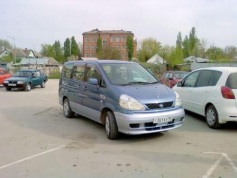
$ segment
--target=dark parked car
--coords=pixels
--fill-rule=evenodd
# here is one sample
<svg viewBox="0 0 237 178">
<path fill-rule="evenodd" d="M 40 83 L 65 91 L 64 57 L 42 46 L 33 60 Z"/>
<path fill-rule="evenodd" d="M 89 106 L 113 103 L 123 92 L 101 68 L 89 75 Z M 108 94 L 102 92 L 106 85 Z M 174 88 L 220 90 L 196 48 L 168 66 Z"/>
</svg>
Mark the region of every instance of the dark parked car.
<svg viewBox="0 0 237 178">
<path fill-rule="evenodd" d="M 179 81 L 189 73 L 185 71 L 166 71 L 163 75 L 160 80 L 161 80 L 162 83 L 171 88 Z"/>
<path fill-rule="evenodd" d="M 12 76 L 12 74 L 8 72 L 3 68 L 0 68 L 0 85 L 3 84 L 4 80 Z"/>
<path fill-rule="evenodd" d="M 18 71 L 13 75 L 13 76 L 5 80 L 3 84 L 7 91 L 9 91 L 13 88 L 23 89 L 27 91 L 28 91 L 32 90 L 30 89 L 36 86 L 41 86 L 41 88 L 44 88 L 45 86 L 46 81 L 47 83 L 48 78 L 43 72 L 37 69 L 23 69 Z"/>
</svg>

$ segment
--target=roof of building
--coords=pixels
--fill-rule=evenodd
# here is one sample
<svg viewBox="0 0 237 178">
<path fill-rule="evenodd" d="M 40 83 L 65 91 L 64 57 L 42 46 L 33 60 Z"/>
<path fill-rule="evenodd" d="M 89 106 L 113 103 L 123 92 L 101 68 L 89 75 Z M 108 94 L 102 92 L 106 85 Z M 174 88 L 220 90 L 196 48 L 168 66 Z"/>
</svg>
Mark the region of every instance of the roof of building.
<svg viewBox="0 0 237 178">
<path fill-rule="evenodd" d="M 158 64 L 163 64 L 167 62 L 162 58 L 162 57 L 157 54 L 156 54 L 148 60 L 147 63 Z"/>
<path fill-rule="evenodd" d="M 122 30 L 105 30 L 93 29 L 93 30 L 86 32 L 83 33 L 83 35 L 86 34 L 100 34 L 104 33 L 109 34 L 107 33 L 111 34 L 115 33 L 113 34 L 119 34 L 117 33 L 121 34 L 123 33 L 124 34 L 129 34 L 127 33 L 132 34 L 133 34 L 132 31 L 125 31 L 121 29 Z"/>
<path fill-rule="evenodd" d="M 57 61 L 53 58 L 22 58 L 22 60 L 20 62 L 21 65 L 59 65 L 59 62 Z"/>
</svg>

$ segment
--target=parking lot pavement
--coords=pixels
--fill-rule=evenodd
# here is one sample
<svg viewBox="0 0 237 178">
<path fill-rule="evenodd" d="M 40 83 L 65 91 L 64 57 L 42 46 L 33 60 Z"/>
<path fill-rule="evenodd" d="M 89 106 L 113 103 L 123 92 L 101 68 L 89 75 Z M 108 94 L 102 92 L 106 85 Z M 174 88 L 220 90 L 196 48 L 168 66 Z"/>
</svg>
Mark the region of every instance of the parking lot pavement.
<svg viewBox="0 0 237 178">
<path fill-rule="evenodd" d="M 237 177 L 237 155 L 236 151 L 237 145 L 237 125 L 232 123 L 219 130 L 212 130 L 207 127 L 202 117 L 190 113 L 186 113 L 184 125 L 181 128 L 167 132 L 148 135 L 132 136 L 122 135 L 119 140 L 112 141 L 107 139 L 104 130 L 103 126 L 87 119 L 79 116 L 73 119 L 66 119 L 63 115 L 62 108 L 58 103 L 58 80 L 49 80 L 46 84 L 46 88 L 34 88 L 30 92 L 20 91 L 12 91 L 8 92 L 2 87 L 0 87 L 0 129 L 2 134 L 0 136 L 0 177 L 9 178 L 15 177 L 20 178 L 26 177 L 35 178 L 68 177 L 72 178 L 81 177 L 147 177 L 181 178 L 192 177 L 192 178 L 225 177 L 232 178 Z"/>
</svg>

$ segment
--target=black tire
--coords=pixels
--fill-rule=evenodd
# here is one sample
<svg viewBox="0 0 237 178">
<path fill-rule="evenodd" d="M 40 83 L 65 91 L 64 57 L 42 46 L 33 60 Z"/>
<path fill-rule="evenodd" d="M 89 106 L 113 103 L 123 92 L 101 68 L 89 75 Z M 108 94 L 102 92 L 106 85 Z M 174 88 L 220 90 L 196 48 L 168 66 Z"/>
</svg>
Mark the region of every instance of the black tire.
<svg viewBox="0 0 237 178">
<path fill-rule="evenodd" d="M 10 87 L 6 87 L 6 89 L 7 91 L 11 91 L 11 88 Z"/>
<path fill-rule="evenodd" d="M 221 126 L 220 122 L 219 124 L 218 113 L 216 109 L 213 105 L 210 105 L 206 110 L 206 114 L 205 112 L 206 118 L 206 122 L 208 126 L 209 127 L 213 129 L 216 129 L 221 127 Z"/>
<path fill-rule="evenodd" d="M 113 140 L 118 138 L 119 136 L 118 128 L 117 125 L 116 120 L 114 115 L 111 111 L 107 111 L 105 118 L 105 131 L 108 139 Z"/>
<path fill-rule="evenodd" d="M 74 113 L 71 109 L 69 101 L 66 97 L 63 102 L 63 112 L 65 117 L 68 118 L 72 118 L 74 115 Z"/>
<path fill-rule="evenodd" d="M 45 88 L 45 81 L 42 81 L 41 86 L 41 88 Z"/>
<path fill-rule="evenodd" d="M 31 89 L 31 84 L 29 83 L 27 83 L 25 87 L 25 91 L 30 91 Z"/>
</svg>

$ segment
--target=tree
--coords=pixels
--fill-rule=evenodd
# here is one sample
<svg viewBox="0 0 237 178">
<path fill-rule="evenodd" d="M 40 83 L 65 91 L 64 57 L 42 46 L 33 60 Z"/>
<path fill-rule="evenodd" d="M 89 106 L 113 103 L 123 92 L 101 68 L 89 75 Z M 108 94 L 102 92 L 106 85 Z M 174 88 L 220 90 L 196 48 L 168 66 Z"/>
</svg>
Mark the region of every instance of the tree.
<svg viewBox="0 0 237 178">
<path fill-rule="evenodd" d="M 102 59 L 103 57 L 103 51 L 102 40 L 100 36 L 97 38 L 96 51 L 96 56 L 98 59 Z"/>
<path fill-rule="evenodd" d="M 76 56 L 78 57 L 79 53 L 79 49 L 76 41 L 74 35 L 71 39 L 71 55 Z"/>
<path fill-rule="evenodd" d="M 139 61 L 144 62 L 145 62 L 160 51 L 161 47 L 161 43 L 157 41 L 153 38 L 149 37 L 151 38 L 147 38 L 142 41 L 141 47 L 138 52 L 138 55 Z"/>
<path fill-rule="evenodd" d="M 41 47 L 42 48 L 40 53 L 44 56 L 56 58 L 56 55 L 53 45 L 46 44 L 42 44 Z"/>
<path fill-rule="evenodd" d="M 15 48 L 10 44 L 10 42 L 9 41 L 0 39 L 0 52 L 6 48 L 11 49 Z"/>
<path fill-rule="evenodd" d="M 182 49 L 182 36 L 180 31 L 177 36 L 176 44 L 176 48 L 178 48 Z"/>
<path fill-rule="evenodd" d="M 134 51 L 133 36 L 131 35 L 130 34 L 127 38 L 126 44 L 127 48 L 127 52 L 129 61 L 131 61 L 131 60 L 133 56 Z"/>
<path fill-rule="evenodd" d="M 220 48 L 215 46 L 211 46 L 206 52 L 206 54 L 207 58 L 212 60 L 214 61 L 218 61 L 216 62 L 223 60 L 225 58 L 224 53 L 224 51 Z"/>
<path fill-rule="evenodd" d="M 108 46 L 107 46 L 103 48 L 102 59 L 117 59 L 117 60 L 121 58 L 121 56 L 120 51 L 114 48 L 112 48 Z"/>
<path fill-rule="evenodd" d="M 55 53 L 55 59 L 59 62 L 63 63 L 65 60 L 63 53 L 63 50 L 59 41 L 55 41 L 54 45 L 53 45 Z"/>
<path fill-rule="evenodd" d="M 67 37 L 64 43 L 64 57 L 67 59 L 70 55 L 71 57 L 71 50 L 70 43 L 70 39 L 68 38 Z"/>
<path fill-rule="evenodd" d="M 226 59 L 231 60 L 233 60 L 237 55 L 237 47 L 233 46 L 227 46 L 224 50 L 224 52 Z"/>
<path fill-rule="evenodd" d="M 186 35 L 184 40 L 183 41 L 182 46 L 183 44 L 183 54 L 184 58 L 189 57 L 189 48 L 190 50 L 189 45 L 189 40 L 187 35 Z"/>
<path fill-rule="evenodd" d="M 195 49 L 196 49 L 197 40 L 195 32 L 195 27 L 192 27 L 191 31 L 189 35 L 189 55 L 195 56 L 195 51 L 196 53 Z"/>
</svg>

